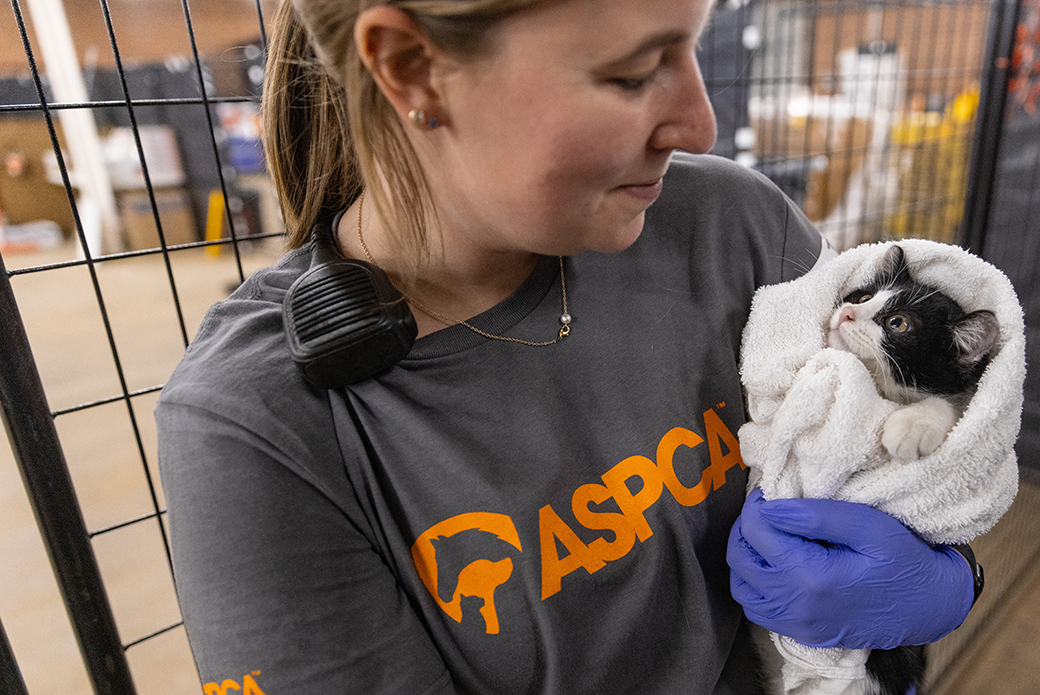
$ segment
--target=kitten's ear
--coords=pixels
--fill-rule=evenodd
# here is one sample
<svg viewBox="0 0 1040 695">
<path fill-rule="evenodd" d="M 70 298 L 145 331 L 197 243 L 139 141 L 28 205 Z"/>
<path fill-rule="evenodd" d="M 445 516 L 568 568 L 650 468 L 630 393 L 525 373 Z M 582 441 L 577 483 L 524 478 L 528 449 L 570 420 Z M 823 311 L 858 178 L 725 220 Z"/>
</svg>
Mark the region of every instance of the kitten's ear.
<svg viewBox="0 0 1040 695">
<path fill-rule="evenodd" d="M 965 370 L 971 369 L 995 347 L 999 336 L 999 325 L 995 316 L 991 311 L 981 310 L 969 314 L 961 318 L 954 324 L 952 332 L 953 338 L 957 351 L 957 362 Z"/>
<path fill-rule="evenodd" d="M 897 245 L 893 245 L 886 252 L 882 259 L 879 271 L 879 276 L 889 283 L 895 284 L 902 282 L 910 281 L 909 269 L 905 257 L 905 253 L 901 247 Z"/>
</svg>

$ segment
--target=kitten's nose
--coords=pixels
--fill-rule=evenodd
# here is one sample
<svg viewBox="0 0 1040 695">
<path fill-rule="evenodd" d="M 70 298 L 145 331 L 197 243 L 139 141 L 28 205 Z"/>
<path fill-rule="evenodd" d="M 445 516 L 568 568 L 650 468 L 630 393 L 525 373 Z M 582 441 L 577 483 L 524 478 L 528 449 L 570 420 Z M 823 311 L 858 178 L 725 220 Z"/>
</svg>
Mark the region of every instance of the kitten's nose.
<svg viewBox="0 0 1040 695">
<path fill-rule="evenodd" d="M 844 306 L 839 313 L 838 324 L 839 326 L 847 321 L 855 321 L 856 319 L 855 309 L 851 306 Z"/>
</svg>

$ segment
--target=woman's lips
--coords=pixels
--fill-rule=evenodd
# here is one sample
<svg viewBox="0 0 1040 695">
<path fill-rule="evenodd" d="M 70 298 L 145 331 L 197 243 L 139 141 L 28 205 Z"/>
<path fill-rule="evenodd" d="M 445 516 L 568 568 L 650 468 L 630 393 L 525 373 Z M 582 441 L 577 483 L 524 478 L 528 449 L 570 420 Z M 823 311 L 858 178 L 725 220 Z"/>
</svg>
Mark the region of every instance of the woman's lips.
<svg viewBox="0 0 1040 695">
<path fill-rule="evenodd" d="M 620 190 L 638 199 L 653 202 L 658 198 L 663 188 L 663 178 L 652 182 L 643 184 L 636 184 L 620 186 Z"/>
</svg>

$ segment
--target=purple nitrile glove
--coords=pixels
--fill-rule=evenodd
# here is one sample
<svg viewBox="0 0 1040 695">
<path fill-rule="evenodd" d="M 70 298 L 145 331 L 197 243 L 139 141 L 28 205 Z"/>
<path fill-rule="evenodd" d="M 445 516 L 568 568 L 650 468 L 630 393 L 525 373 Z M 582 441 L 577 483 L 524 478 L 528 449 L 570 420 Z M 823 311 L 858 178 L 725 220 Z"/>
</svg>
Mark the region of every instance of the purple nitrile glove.
<svg viewBox="0 0 1040 695">
<path fill-rule="evenodd" d="M 809 646 L 889 649 L 897 646 L 931 643 L 959 627 L 969 612 L 973 599 L 973 576 L 966 559 L 948 546 L 930 546 L 894 518 L 865 504 L 823 499 L 781 499 L 766 502 L 758 488 L 750 494 L 730 534 L 727 557 L 731 570 L 731 592 L 752 622 Z"/>
</svg>

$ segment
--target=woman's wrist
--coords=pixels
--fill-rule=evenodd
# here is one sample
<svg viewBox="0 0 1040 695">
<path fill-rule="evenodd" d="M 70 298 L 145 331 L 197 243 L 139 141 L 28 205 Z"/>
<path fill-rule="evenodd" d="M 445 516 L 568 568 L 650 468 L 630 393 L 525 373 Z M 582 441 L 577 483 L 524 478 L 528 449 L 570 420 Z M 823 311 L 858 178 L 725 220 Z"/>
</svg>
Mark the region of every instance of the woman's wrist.
<svg viewBox="0 0 1040 695">
<path fill-rule="evenodd" d="M 978 562 L 973 551 L 967 543 L 947 546 L 963 559 L 969 568 L 972 585 L 971 591 L 972 595 L 971 602 L 969 606 L 969 610 L 977 601 L 984 587 L 984 574 L 982 566 Z"/>
<path fill-rule="evenodd" d="M 935 548 L 951 558 L 957 568 L 956 575 L 958 579 L 954 596 L 961 596 L 957 613 L 957 622 L 953 629 L 959 627 L 967 617 L 982 591 L 983 583 L 982 567 L 978 564 L 972 551 L 967 545 L 943 545 Z"/>
</svg>

